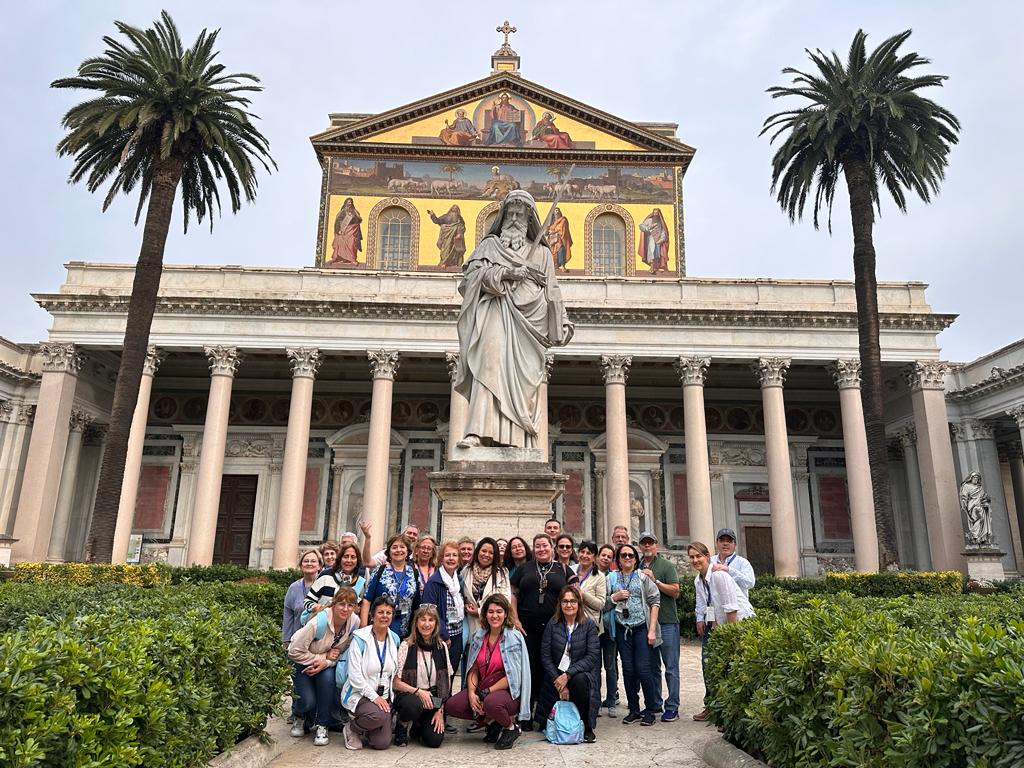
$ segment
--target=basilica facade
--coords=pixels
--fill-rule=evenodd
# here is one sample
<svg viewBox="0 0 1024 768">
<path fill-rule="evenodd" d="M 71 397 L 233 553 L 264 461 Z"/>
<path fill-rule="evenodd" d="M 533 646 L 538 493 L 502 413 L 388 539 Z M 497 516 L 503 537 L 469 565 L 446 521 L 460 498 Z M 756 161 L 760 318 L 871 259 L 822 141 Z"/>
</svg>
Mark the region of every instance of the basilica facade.
<svg viewBox="0 0 1024 768">
<path fill-rule="evenodd" d="M 757 572 L 789 575 L 878 566 L 860 387 L 854 287 L 850 282 L 690 277 L 686 274 L 683 180 L 695 153 L 669 124 L 625 121 L 524 79 L 516 53 L 506 43 L 492 57 L 492 73 L 483 79 L 381 114 L 332 113 L 329 128 L 311 138 L 323 172 L 319 211 L 311 213 L 311 252 L 306 267 L 166 266 L 130 442 L 114 554 L 177 564 L 227 562 L 264 567 L 294 565 L 300 545 L 335 539 L 367 518 L 377 539 L 409 523 L 443 536 L 445 511 L 431 489 L 430 474 L 444 469 L 450 453 L 449 424 L 458 419 L 458 396 L 452 392 L 461 265 L 492 225 L 505 194 L 523 188 L 537 201 L 576 337 L 549 357 L 542 448 L 567 485 L 552 511 L 575 537 L 607 540 L 615 524 L 658 532 L 664 550 L 681 551 L 692 540 L 710 541 L 719 527 L 732 527 Z M 902 567 L 962 569 L 963 532 L 956 487 L 969 468 L 986 474 L 1004 569 L 1018 574 L 1024 482 L 1019 427 L 1024 421 L 1024 355 L 1010 348 L 997 374 L 943 364 L 936 337 L 955 317 L 931 311 L 922 283 L 879 284 L 893 494 Z M 34 297 L 53 318 L 48 340 L 37 345 L 0 344 L 0 531 L 12 535 L 14 559 L 24 561 L 89 559 L 88 529 L 133 274 L 132 265 L 70 262 L 63 286 Z"/>
</svg>

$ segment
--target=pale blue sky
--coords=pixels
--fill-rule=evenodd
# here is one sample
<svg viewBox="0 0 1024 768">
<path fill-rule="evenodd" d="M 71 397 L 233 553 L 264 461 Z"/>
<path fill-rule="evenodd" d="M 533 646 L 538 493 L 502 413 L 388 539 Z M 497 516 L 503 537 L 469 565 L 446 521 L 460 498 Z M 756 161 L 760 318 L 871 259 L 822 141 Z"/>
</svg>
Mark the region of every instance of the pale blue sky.
<svg viewBox="0 0 1024 768">
<path fill-rule="evenodd" d="M 804 47 L 837 48 L 843 56 L 858 26 L 869 32 L 871 44 L 910 26 L 915 31 L 907 46 L 933 59 L 932 70 L 951 77 L 933 96 L 957 114 L 965 126 L 940 197 L 930 207 L 914 201 L 907 217 L 885 204 L 875 237 L 880 279 L 925 281 L 933 310 L 962 315 L 940 338 L 946 359 L 968 360 L 1023 336 L 1020 314 L 1022 279 L 1020 236 L 1024 156 L 1021 140 L 1020 31 L 1024 26 L 1024 4 L 1013 2 L 832 2 L 800 0 L 688 2 L 390 2 L 149 2 L 37 2 L 8 5 L 0 32 L 0 102 L 6 105 L 0 140 L 8 182 L 1 193 L 0 226 L 4 234 L 5 279 L 0 287 L 0 334 L 21 342 L 44 339 L 49 319 L 28 294 L 57 290 L 66 260 L 135 261 L 142 231 L 132 225 L 135 201 L 123 199 L 102 215 L 101 197 L 65 183 L 71 162 L 54 155 L 62 112 L 81 96 L 47 88 L 52 79 L 73 74 L 79 61 L 102 50 L 101 36 L 113 33 L 113 18 L 148 26 L 166 6 L 189 43 L 203 26 L 222 29 L 219 47 L 227 68 L 258 73 L 267 90 L 254 101 L 280 171 L 262 178 L 257 204 L 183 238 L 178 213 L 165 251 L 167 263 L 303 266 L 313 264 L 320 172 L 307 137 L 327 126 L 327 112 L 377 112 L 480 78 L 489 72 L 489 56 L 501 40 L 493 28 L 506 17 L 520 30 L 511 41 L 523 58 L 523 76 L 626 119 L 679 122 L 679 137 L 698 151 L 684 182 L 688 270 L 690 276 L 739 277 L 852 278 L 851 237 L 845 198 L 837 205 L 833 237 L 805 223 L 791 227 L 769 193 L 771 147 L 758 133 L 762 119 L 776 107 L 763 90 L 782 81 L 782 66 L 805 67 Z"/>
</svg>

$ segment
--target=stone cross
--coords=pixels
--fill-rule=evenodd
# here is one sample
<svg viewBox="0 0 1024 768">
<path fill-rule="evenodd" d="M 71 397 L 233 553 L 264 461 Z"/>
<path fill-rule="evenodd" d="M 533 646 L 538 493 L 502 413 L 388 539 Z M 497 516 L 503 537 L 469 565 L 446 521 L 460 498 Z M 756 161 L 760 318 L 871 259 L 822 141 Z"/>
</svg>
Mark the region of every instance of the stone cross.
<svg viewBox="0 0 1024 768">
<path fill-rule="evenodd" d="M 501 26 L 496 27 L 496 31 L 504 34 L 504 40 L 503 45 L 508 47 L 509 41 L 509 33 L 517 33 L 517 28 L 510 25 L 508 20 L 505 20 Z"/>
</svg>

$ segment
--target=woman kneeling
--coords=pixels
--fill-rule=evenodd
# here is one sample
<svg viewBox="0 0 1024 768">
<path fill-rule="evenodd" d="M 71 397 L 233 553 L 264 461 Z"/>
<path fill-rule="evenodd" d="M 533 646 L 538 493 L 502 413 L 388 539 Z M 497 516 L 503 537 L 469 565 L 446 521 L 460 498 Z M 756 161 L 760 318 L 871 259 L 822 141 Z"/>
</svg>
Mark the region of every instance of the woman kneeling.
<svg viewBox="0 0 1024 768">
<path fill-rule="evenodd" d="M 450 698 L 447 707 L 449 715 L 456 718 L 489 723 L 484 742 L 495 743 L 495 749 L 510 749 L 521 733 L 517 720 L 530 720 L 530 671 L 525 639 L 514 627 L 509 600 L 504 595 L 497 593 L 486 598 L 480 610 L 484 625 L 472 637 L 468 659 L 472 665 L 467 677 L 467 688 Z"/>
<path fill-rule="evenodd" d="M 410 636 L 400 646 L 397 659 L 398 672 L 392 683 L 395 693 L 395 709 L 399 720 L 394 735 L 394 745 L 407 746 L 410 724 L 416 730 L 423 745 L 432 748 L 440 747 L 444 736 L 444 706 L 449 697 L 452 671 L 446 645 L 440 640 L 438 611 L 433 604 L 423 604 L 415 612 Z"/>
<path fill-rule="evenodd" d="M 353 716 L 344 729 L 346 748 L 355 750 L 361 749 L 365 743 L 377 750 L 387 749 L 392 740 L 391 708 L 392 692 L 392 681 L 398 669 L 397 660 L 399 637 L 389 628 L 394 615 L 394 605 L 388 597 L 382 596 L 375 599 L 369 611 L 371 624 L 354 632 L 348 656 L 348 677 L 342 688 L 341 703 Z"/>
</svg>

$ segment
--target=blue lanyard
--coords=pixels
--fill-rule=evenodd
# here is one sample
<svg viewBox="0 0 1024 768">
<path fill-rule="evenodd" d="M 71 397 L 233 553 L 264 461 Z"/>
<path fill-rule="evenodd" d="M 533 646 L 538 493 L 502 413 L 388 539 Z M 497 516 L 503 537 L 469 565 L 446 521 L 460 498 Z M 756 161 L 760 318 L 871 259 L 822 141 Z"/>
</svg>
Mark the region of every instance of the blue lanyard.
<svg viewBox="0 0 1024 768">
<path fill-rule="evenodd" d="M 382 679 L 384 676 L 384 667 L 388 644 L 388 637 L 386 637 L 382 645 L 378 644 L 375 638 L 373 639 L 377 656 L 380 662 L 381 674 Z"/>
<path fill-rule="evenodd" d="M 429 577 L 424 577 L 422 569 L 417 565 L 417 570 L 419 575 L 419 579 L 421 587 L 425 587 Z"/>
<path fill-rule="evenodd" d="M 579 584 L 581 587 L 590 576 L 595 568 L 592 565 L 579 580 Z"/>
<path fill-rule="evenodd" d="M 729 557 L 725 562 L 725 563 L 728 567 L 736 557 L 738 553 L 735 553 Z"/>
<path fill-rule="evenodd" d="M 567 624 L 566 625 L 567 638 L 566 643 L 566 650 L 568 651 L 571 646 L 571 641 L 573 633 L 578 624 L 571 627 Z"/>
<path fill-rule="evenodd" d="M 711 592 L 709 583 L 707 579 L 703 576 L 699 577 L 706 591 L 707 596 L 706 601 L 707 606 L 712 606 Z"/>
<path fill-rule="evenodd" d="M 622 588 L 630 592 L 632 584 L 637 572 L 638 571 L 634 570 L 630 573 L 629 579 Z M 621 579 L 621 572 L 620 577 Z"/>
</svg>

